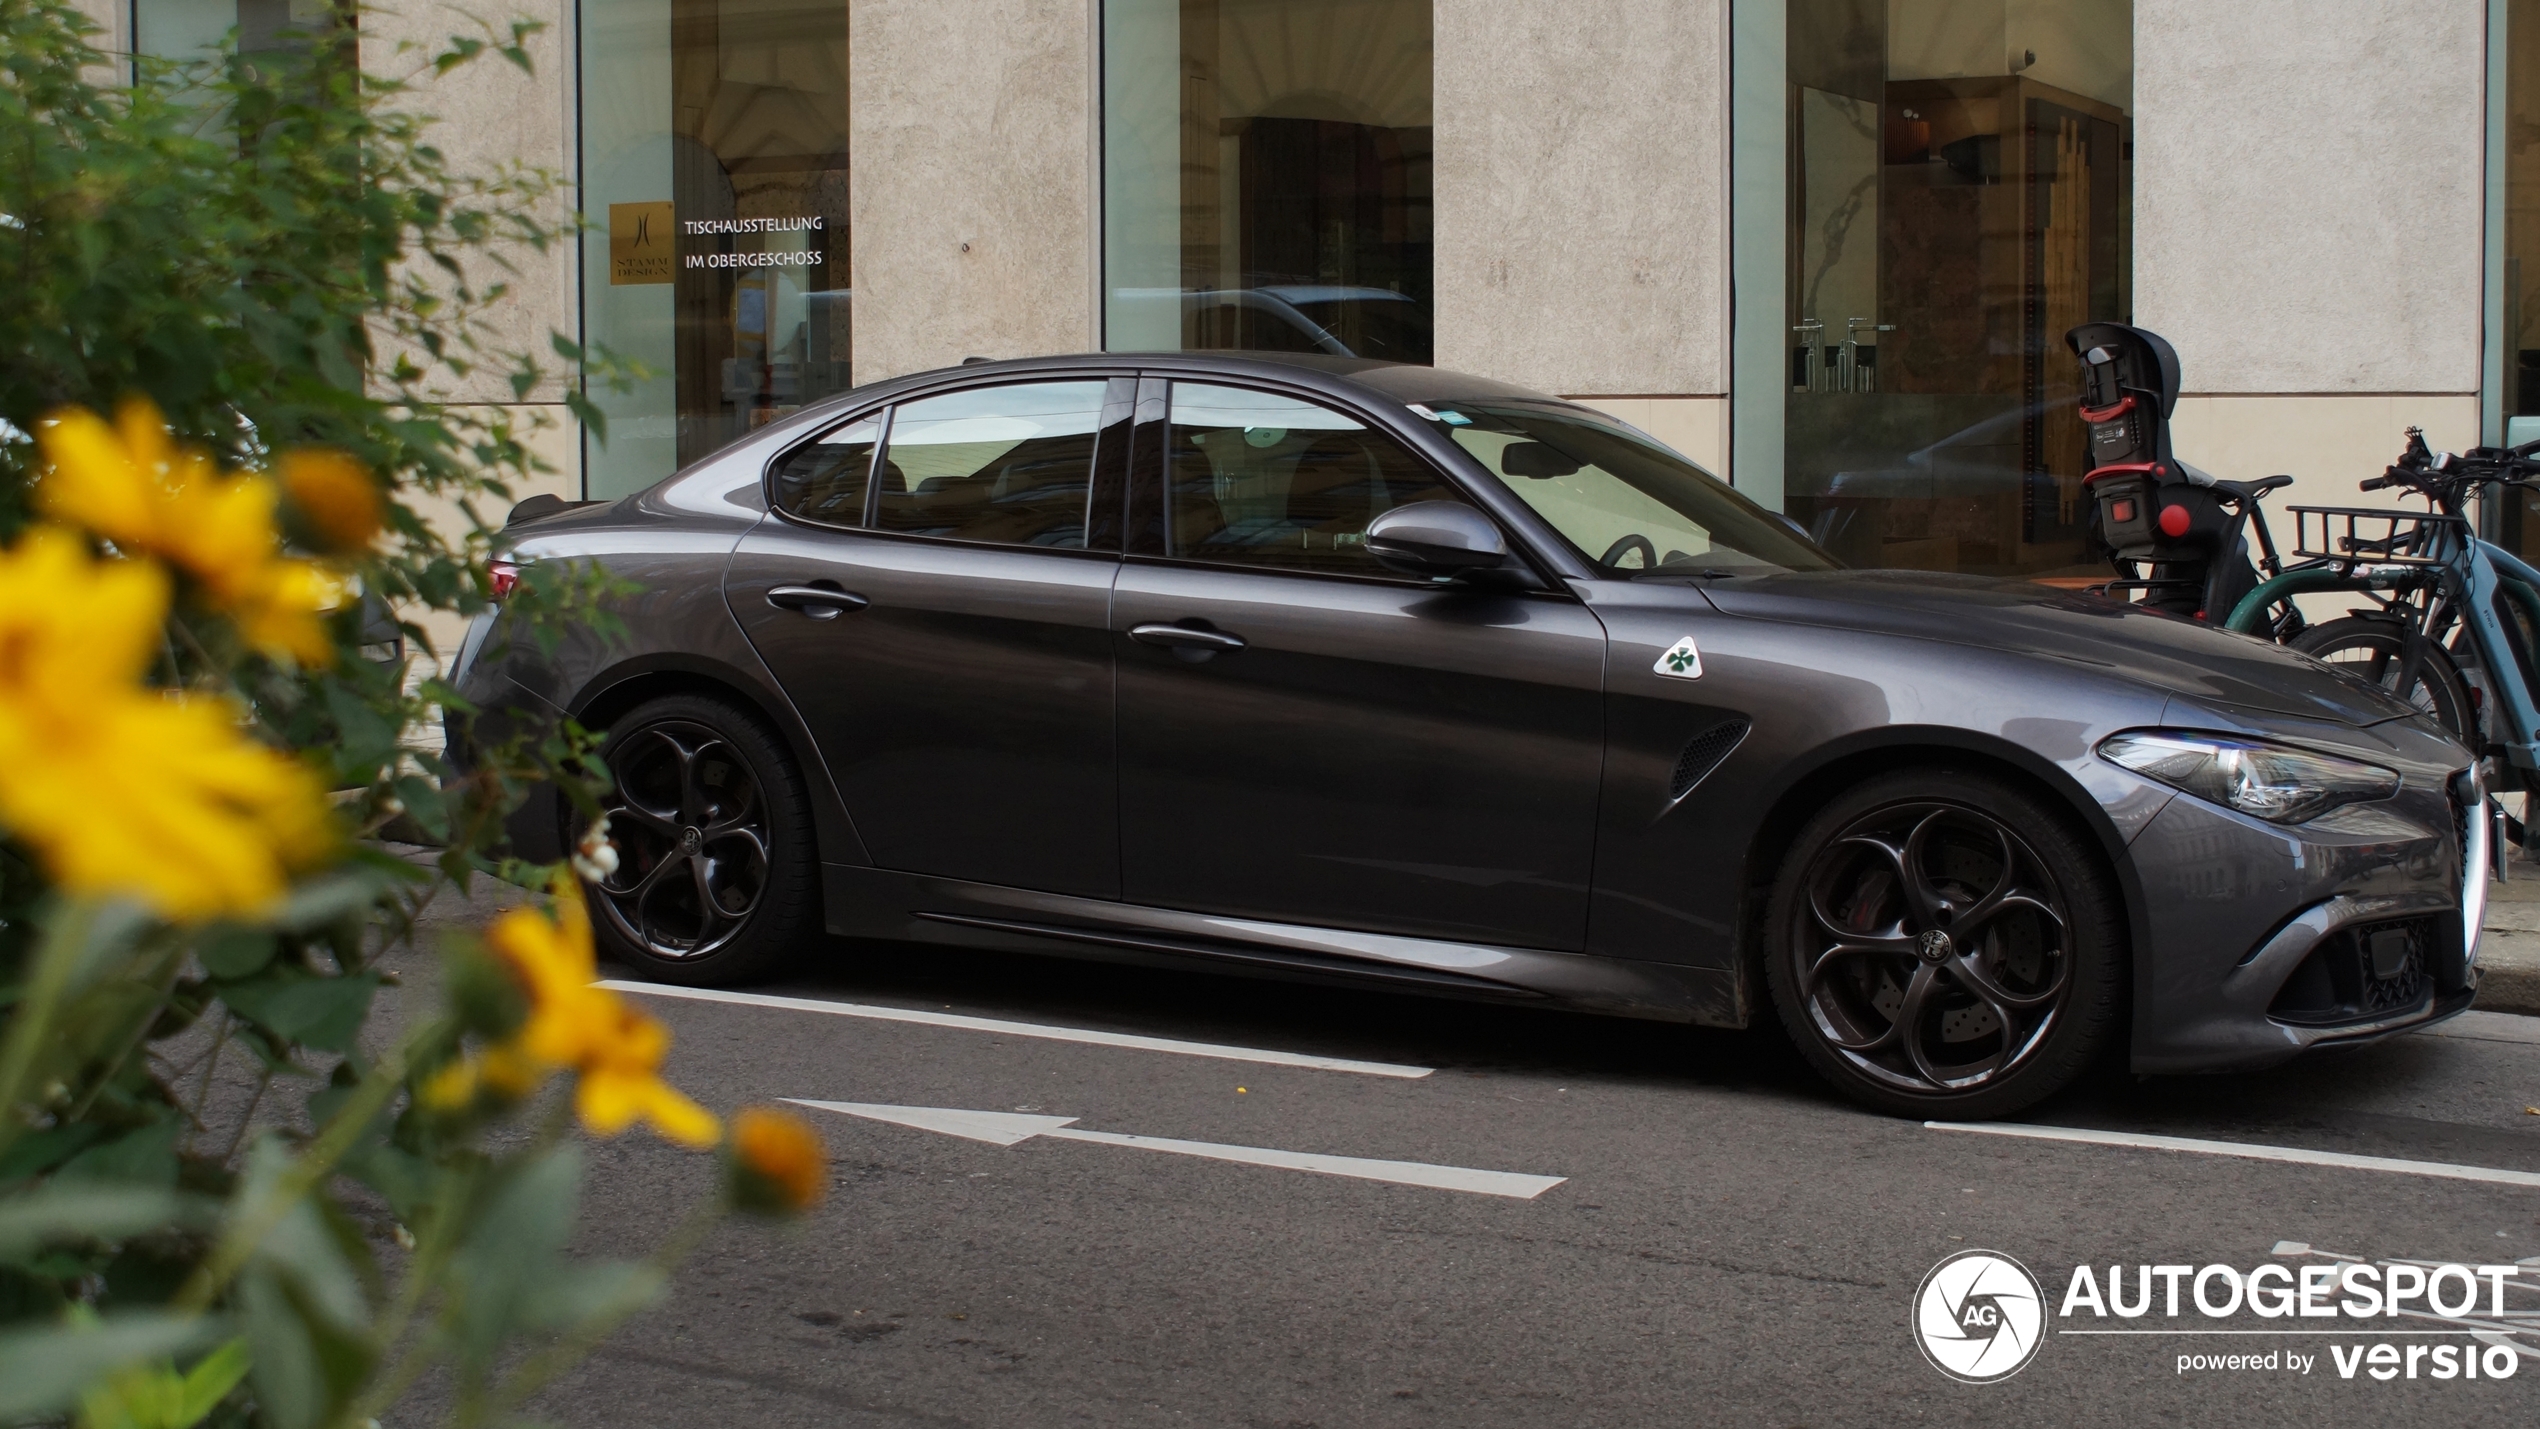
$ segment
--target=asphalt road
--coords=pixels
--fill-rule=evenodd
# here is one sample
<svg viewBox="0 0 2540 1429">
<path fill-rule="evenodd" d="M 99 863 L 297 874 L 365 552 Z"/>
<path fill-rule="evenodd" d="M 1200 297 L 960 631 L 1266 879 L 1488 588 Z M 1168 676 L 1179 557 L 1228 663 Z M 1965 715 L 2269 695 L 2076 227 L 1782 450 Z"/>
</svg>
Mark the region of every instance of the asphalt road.
<svg viewBox="0 0 2540 1429">
<path fill-rule="evenodd" d="M 671 1076 L 710 1106 L 788 1098 L 1076 1119 L 1073 1129 L 1564 1178 L 1533 1198 L 1407 1185 L 1044 1135 L 1010 1145 L 817 1111 L 834 1160 L 829 1200 L 803 1224 L 722 1229 L 681 1273 L 671 1302 L 629 1326 L 532 1408 L 568 1425 L 1671 1425 L 2532 1423 L 2540 1410 L 2540 1333 L 2525 1332 L 2510 1380 L 2341 1377 L 2331 1346 L 2471 1344 L 2458 1321 L 2048 1317 L 2035 1359 L 2007 1381 L 1960 1385 L 1926 1362 L 1908 1328 L 1918 1284 L 1944 1256 L 1979 1247 L 2017 1257 L 2059 1303 L 2076 1265 L 2321 1263 L 2286 1242 L 2365 1259 L 2526 1263 L 2500 1326 L 2540 1325 L 2540 1185 L 1961 1133 L 1866 1114 L 1828 1094 L 1772 1031 L 1736 1034 L 1038 959 L 841 943 L 767 994 L 1430 1068 L 1427 1077 L 1387 1076 L 771 1007 L 646 997 L 677 1034 Z M 2540 1020 L 2483 1014 L 2430 1034 L 2252 1076 L 2149 1080 L 2108 1074 L 2020 1119 L 2540 1174 Z M 638 1252 L 710 1185 L 709 1163 L 636 1134 L 597 1147 L 584 1238 L 593 1251 Z M 2311 1367 L 2179 1372 L 2188 1352 L 2307 1356 Z M 2283 1329 L 2304 1335 L 2180 1336 L 2171 1329 Z M 2092 1326 L 2163 1330 L 2125 1337 L 2057 1333 Z"/>
</svg>

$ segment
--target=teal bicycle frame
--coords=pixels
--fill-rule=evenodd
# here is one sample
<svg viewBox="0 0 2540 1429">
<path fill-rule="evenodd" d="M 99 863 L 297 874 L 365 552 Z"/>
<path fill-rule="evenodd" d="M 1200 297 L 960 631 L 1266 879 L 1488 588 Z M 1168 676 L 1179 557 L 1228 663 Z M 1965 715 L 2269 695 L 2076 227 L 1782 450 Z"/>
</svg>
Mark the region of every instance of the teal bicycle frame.
<svg viewBox="0 0 2540 1429">
<path fill-rule="evenodd" d="M 2482 753 L 2501 753 L 2524 789 L 2540 794 L 2540 713 L 2515 642 L 2506 632 L 2500 600 L 2511 599 L 2540 632 L 2540 571 L 2503 549 L 2474 535 L 2461 542 L 2456 554 L 2439 564 L 2415 567 L 2310 565 L 2288 570 L 2263 582 L 2235 606 L 2224 626 L 2239 633 L 2266 636 L 2271 608 L 2297 594 L 2321 592 L 2434 589 L 2456 592 L 2466 607 L 2465 623 L 2493 707 L 2484 713 L 2492 748 Z"/>
</svg>

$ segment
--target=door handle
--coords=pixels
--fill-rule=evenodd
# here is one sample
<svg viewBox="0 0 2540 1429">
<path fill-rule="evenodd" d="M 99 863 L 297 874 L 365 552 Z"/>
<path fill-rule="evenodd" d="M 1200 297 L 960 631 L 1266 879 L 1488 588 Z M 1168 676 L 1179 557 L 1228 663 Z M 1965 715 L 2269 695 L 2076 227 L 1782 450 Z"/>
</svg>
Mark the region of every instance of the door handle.
<svg viewBox="0 0 2540 1429">
<path fill-rule="evenodd" d="M 816 620 L 830 620 L 843 613 L 865 609 L 870 603 L 868 599 L 858 594 L 824 586 L 780 585 L 770 589 L 766 595 L 767 604 L 777 608 L 796 611 Z"/>
<path fill-rule="evenodd" d="M 1141 643 L 1168 649 L 1178 657 L 1188 660 L 1205 659 L 1218 653 L 1235 653 L 1247 648 L 1247 643 L 1242 637 L 1227 632 L 1166 623 L 1144 623 L 1131 628 L 1128 633 L 1130 638 Z"/>
</svg>

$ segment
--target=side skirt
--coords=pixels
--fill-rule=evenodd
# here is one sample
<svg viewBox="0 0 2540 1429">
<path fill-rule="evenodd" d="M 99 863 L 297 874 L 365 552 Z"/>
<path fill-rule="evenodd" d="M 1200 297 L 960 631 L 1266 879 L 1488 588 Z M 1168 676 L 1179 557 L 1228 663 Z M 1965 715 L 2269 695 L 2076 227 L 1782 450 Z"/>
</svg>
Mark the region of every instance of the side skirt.
<svg viewBox="0 0 2540 1429">
<path fill-rule="evenodd" d="M 1393 990 L 1726 1027 L 1745 1026 L 1735 977 L 1729 971 L 1600 957 L 1580 953 L 1452 942 L 1202 914 L 843 865 L 823 864 L 826 928 L 835 935 L 940 944 Z"/>
</svg>

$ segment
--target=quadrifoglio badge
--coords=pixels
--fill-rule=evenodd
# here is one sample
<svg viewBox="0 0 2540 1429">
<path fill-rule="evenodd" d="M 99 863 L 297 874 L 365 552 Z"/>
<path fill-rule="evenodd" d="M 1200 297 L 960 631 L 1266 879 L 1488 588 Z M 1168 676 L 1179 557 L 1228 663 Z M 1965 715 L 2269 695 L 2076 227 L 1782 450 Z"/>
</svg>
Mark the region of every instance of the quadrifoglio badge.
<svg viewBox="0 0 2540 1429">
<path fill-rule="evenodd" d="M 1913 1339 L 1930 1364 L 1952 1379 L 1976 1385 L 2006 1380 L 2031 1364 L 2047 1339 L 2173 1340 L 2162 1365 L 2177 1375 L 2254 1372 L 2360 1382 L 2506 1380 L 2520 1374 L 2525 1358 L 2540 1359 L 2540 1261 L 2494 1264 L 2365 1259 L 2282 1241 L 2273 1250 L 2278 1259 L 2247 1268 L 2224 1264 L 2146 1264 L 2072 1267 L 2058 1299 L 2016 1259 L 1995 1250 L 1963 1250 L 1935 1264 L 1916 1288 L 1910 1312 Z"/>
</svg>

